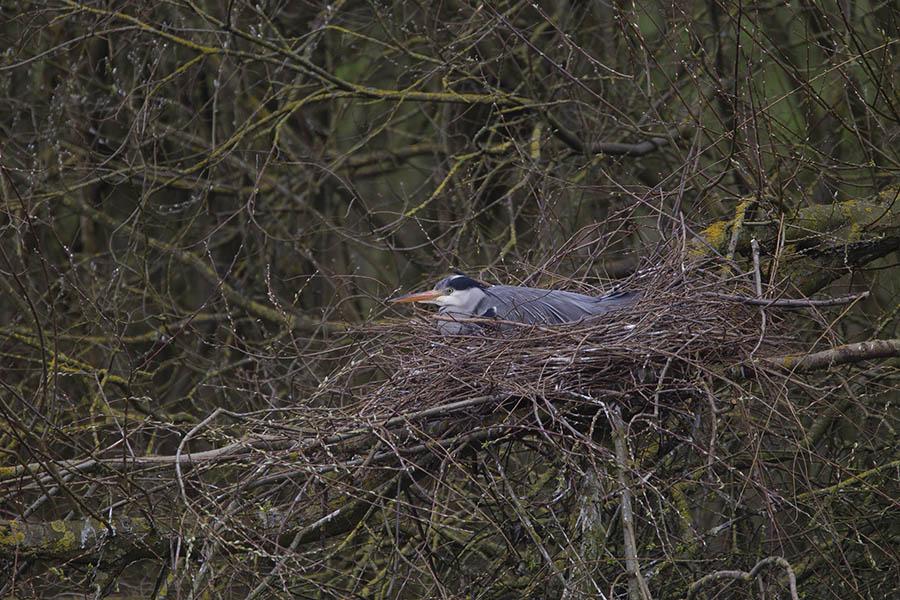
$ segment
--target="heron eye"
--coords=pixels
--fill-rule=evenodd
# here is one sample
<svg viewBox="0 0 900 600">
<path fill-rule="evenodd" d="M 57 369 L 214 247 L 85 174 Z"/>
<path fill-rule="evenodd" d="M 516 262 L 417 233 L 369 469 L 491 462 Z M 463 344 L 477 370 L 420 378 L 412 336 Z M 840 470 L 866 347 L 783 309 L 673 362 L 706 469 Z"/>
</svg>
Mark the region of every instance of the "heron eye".
<svg viewBox="0 0 900 600">
<path fill-rule="evenodd" d="M 447 288 L 446 289 L 446 294 L 451 294 L 454 292 L 454 288 L 450 287 L 449 287 Z"/>
</svg>

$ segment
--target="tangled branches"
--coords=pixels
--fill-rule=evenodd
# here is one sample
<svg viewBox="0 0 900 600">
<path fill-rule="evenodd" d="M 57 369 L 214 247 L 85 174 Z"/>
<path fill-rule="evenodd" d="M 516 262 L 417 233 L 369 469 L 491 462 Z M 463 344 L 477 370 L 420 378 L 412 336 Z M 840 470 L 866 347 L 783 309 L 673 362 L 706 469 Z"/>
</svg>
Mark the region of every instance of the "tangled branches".
<svg viewBox="0 0 900 600">
<path fill-rule="evenodd" d="M 889 596 L 897 579 L 897 306 L 900 223 L 895 14 L 887 3 L 462 2 L 355 2 L 0 0 L 0 441 L 0 596 L 126 595 L 162 598 L 374 597 L 591 598 L 788 595 L 845 600 Z M 618 284 L 643 292 L 633 309 L 556 329 L 481 321 L 479 336 L 439 338 L 428 318 L 391 313 L 383 298 L 455 265 L 500 282 L 594 292 Z M 660 247 L 673 252 L 640 277 L 635 274 Z"/>
<path fill-rule="evenodd" d="M 54 559 L 99 568 L 110 584 L 118 571 L 137 560 L 181 566 L 160 580 L 198 592 L 228 576 L 229 585 L 255 598 L 283 585 L 291 593 L 384 593 L 400 578 L 412 594 L 461 593 L 473 586 L 501 595 L 507 593 L 618 596 L 624 584 L 633 598 L 686 592 L 691 580 L 717 563 L 673 570 L 724 541 L 725 533 L 780 526 L 784 510 L 795 517 L 802 504 L 775 493 L 784 474 L 761 466 L 779 457 L 778 440 L 796 440 L 796 418 L 777 406 L 779 391 L 801 383 L 776 370 L 757 371 L 758 358 L 796 348 L 780 333 L 781 319 L 768 319 L 768 331 L 762 331 L 759 307 L 724 298 L 750 293 L 744 277 L 724 280 L 715 265 L 686 264 L 673 258 L 625 283 L 642 294 L 636 306 L 589 322 L 556 327 L 524 327 L 504 331 L 485 321 L 480 335 L 440 337 L 429 320 L 395 321 L 355 329 L 348 346 L 327 351 L 339 366 L 302 401 L 279 409 L 242 413 L 219 408 L 187 430 L 169 455 L 124 456 L 115 444 L 88 457 L 41 459 L 5 474 L 3 488 L 33 499 L 26 515 L 64 490 L 86 513 L 83 518 L 45 525 L 10 522 L 4 526 L 5 552 L 26 561 Z M 150 418 L 132 425 L 131 438 L 166 426 Z M 752 431 L 761 404 L 771 402 L 766 431 Z M 105 501 L 89 501 L 102 483 Z M 754 468 L 752 455 L 761 451 L 768 457 Z M 190 582 L 178 574 L 196 563 Z M 750 369 L 735 380 L 738 365 Z"/>
</svg>

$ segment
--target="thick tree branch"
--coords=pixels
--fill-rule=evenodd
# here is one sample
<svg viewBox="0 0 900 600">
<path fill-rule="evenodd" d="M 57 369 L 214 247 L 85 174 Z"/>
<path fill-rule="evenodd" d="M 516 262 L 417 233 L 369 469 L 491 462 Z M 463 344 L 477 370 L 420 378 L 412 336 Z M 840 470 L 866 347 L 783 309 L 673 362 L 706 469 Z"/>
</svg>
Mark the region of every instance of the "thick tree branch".
<svg viewBox="0 0 900 600">
<path fill-rule="evenodd" d="M 98 553 L 106 549 L 107 559 L 116 557 L 129 556 L 133 558 L 159 556 L 164 555 L 168 537 L 174 532 L 160 530 L 157 522 L 152 523 L 145 518 L 118 517 L 110 521 L 111 528 L 92 518 L 34 523 L 27 523 L 16 520 L 0 521 L 0 556 L 50 560 L 54 559 L 69 560 L 84 556 L 89 561 L 96 560 Z"/>
<path fill-rule="evenodd" d="M 628 575 L 630 600 L 652 600 L 649 589 L 641 572 L 639 558 L 637 554 L 637 544 L 635 532 L 630 470 L 631 461 L 629 455 L 626 438 L 627 432 L 621 414 L 621 409 L 616 406 L 611 408 L 608 413 L 612 431 L 617 468 L 617 477 L 621 502 L 621 517 L 623 533 L 626 569 Z"/>
<path fill-rule="evenodd" d="M 789 562 L 782 557 L 767 557 L 756 564 L 750 571 L 730 570 L 716 571 L 705 576 L 693 583 L 690 587 L 687 596 L 688 600 L 694 597 L 700 588 L 711 582 L 726 579 L 734 579 L 746 582 L 751 581 L 757 577 L 764 568 L 775 566 L 783 568 L 787 572 L 790 593 L 792 600 L 799 600 L 799 599 L 794 571 Z"/>
<path fill-rule="evenodd" d="M 844 345 L 811 354 L 799 354 L 763 359 L 764 363 L 797 372 L 805 372 L 831 368 L 837 366 L 871 360 L 900 357 L 900 339 L 890 339 L 886 340 L 875 340 Z"/>
<path fill-rule="evenodd" d="M 893 185 L 867 200 L 849 200 L 832 204 L 815 204 L 801 209 L 786 218 L 781 243 L 777 241 L 779 233 L 775 225 L 777 221 L 753 225 L 753 235 L 764 241 L 763 247 L 774 248 L 782 244 L 787 259 L 781 260 L 782 267 L 778 273 L 790 281 L 805 295 L 814 294 L 835 280 L 875 260 L 900 249 L 900 203 L 896 200 L 900 189 Z M 716 221 L 705 228 L 693 245 L 695 254 L 702 255 L 712 252 L 724 255 L 732 250 L 747 252 L 751 235 L 734 235 L 739 228 L 749 229 L 750 225 L 744 222 L 743 210 L 738 210 L 732 219 Z"/>
<path fill-rule="evenodd" d="M 876 237 L 863 241 L 833 244 L 800 254 L 786 265 L 785 276 L 794 283 L 803 294 L 810 295 L 820 291 L 834 281 L 878 259 L 900 250 L 900 234 L 887 237 Z"/>
<path fill-rule="evenodd" d="M 856 199 L 830 204 L 814 204 L 800 209 L 787 217 L 784 242 L 788 246 L 794 245 L 799 249 L 807 249 L 822 245 L 832 245 L 841 241 L 849 243 L 895 236 L 900 232 L 900 203 L 896 198 L 900 188 L 892 185 L 873 197 L 864 199 Z M 742 210 L 738 210 L 733 218 L 713 222 L 700 233 L 700 242 L 694 246 L 699 253 L 706 253 L 709 249 L 725 255 L 731 240 L 732 229 L 736 226 L 750 228 L 749 224 L 743 223 L 744 215 Z M 759 233 L 761 237 L 775 237 L 774 223 L 754 225 L 753 228 L 766 228 Z M 749 236 L 743 236 L 736 249 L 743 252 L 749 249 Z"/>
<path fill-rule="evenodd" d="M 863 299 L 869 296 L 869 292 L 863 292 L 863 293 L 831 298 L 817 299 L 777 299 L 755 298 L 726 294 L 713 293 L 709 296 L 750 305 L 768 307 L 791 308 L 826 307 L 844 305 Z"/>
</svg>

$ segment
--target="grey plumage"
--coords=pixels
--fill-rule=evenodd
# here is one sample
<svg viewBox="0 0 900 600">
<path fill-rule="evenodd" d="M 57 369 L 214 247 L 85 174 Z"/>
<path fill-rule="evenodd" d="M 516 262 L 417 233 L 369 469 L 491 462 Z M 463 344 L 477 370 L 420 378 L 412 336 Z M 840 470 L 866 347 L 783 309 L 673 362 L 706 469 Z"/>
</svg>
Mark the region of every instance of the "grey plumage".
<svg viewBox="0 0 900 600">
<path fill-rule="evenodd" d="M 438 314 L 445 318 L 439 319 L 437 325 L 440 332 L 447 335 L 477 333 L 479 325 L 468 322 L 458 322 L 450 319 L 491 318 L 530 324 L 549 325 L 575 322 L 598 316 L 633 304 L 638 297 L 637 293 L 617 291 L 600 296 L 593 296 L 565 291 L 502 285 L 489 286 L 463 275 L 455 275 L 439 281 L 431 291 L 395 298 L 394 302 L 424 302 L 440 305 Z"/>
</svg>

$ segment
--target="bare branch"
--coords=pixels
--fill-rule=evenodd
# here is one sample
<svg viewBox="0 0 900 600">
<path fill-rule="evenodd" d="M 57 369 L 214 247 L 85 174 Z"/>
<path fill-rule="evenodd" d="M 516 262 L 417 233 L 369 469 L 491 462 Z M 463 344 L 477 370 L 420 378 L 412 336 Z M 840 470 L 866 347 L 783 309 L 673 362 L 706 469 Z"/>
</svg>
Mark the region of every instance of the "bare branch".
<svg viewBox="0 0 900 600">
<path fill-rule="evenodd" d="M 799 599 L 794 571 L 789 562 L 782 557 L 768 557 L 759 561 L 750 571 L 730 570 L 717 571 L 709 574 L 691 584 L 688 592 L 687 599 L 689 600 L 694 597 L 701 588 L 712 582 L 725 579 L 732 579 L 747 582 L 751 581 L 759 576 L 763 569 L 775 566 L 783 568 L 786 572 L 789 584 L 789 589 L 792 600 L 799 600 Z"/>
<path fill-rule="evenodd" d="M 790 308 L 829 307 L 849 304 L 868 297 L 870 292 L 865 292 L 861 293 L 831 298 L 819 299 L 799 298 L 795 299 L 787 298 L 775 299 L 755 298 L 725 294 L 713 293 L 705 294 L 711 297 L 757 306 L 767 307 Z"/>
<path fill-rule="evenodd" d="M 609 418 L 612 425 L 612 432 L 617 464 L 617 477 L 621 502 L 621 518 L 624 541 L 625 562 L 629 581 L 629 596 L 631 600 L 651 600 L 652 598 L 640 568 L 640 564 L 637 554 L 637 548 L 635 532 L 630 470 L 632 462 L 627 448 L 626 433 L 625 425 L 618 405 L 608 409 Z"/>
<path fill-rule="evenodd" d="M 834 348 L 810 354 L 796 354 L 765 359 L 765 363 L 796 372 L 807 372 L 825 369 L 830 369 L 837 366 L 872 360 L 900 357 L 900 339 L 889 339 L 885 340 L 874 340 L 838 346 Z"/>
</svg>

